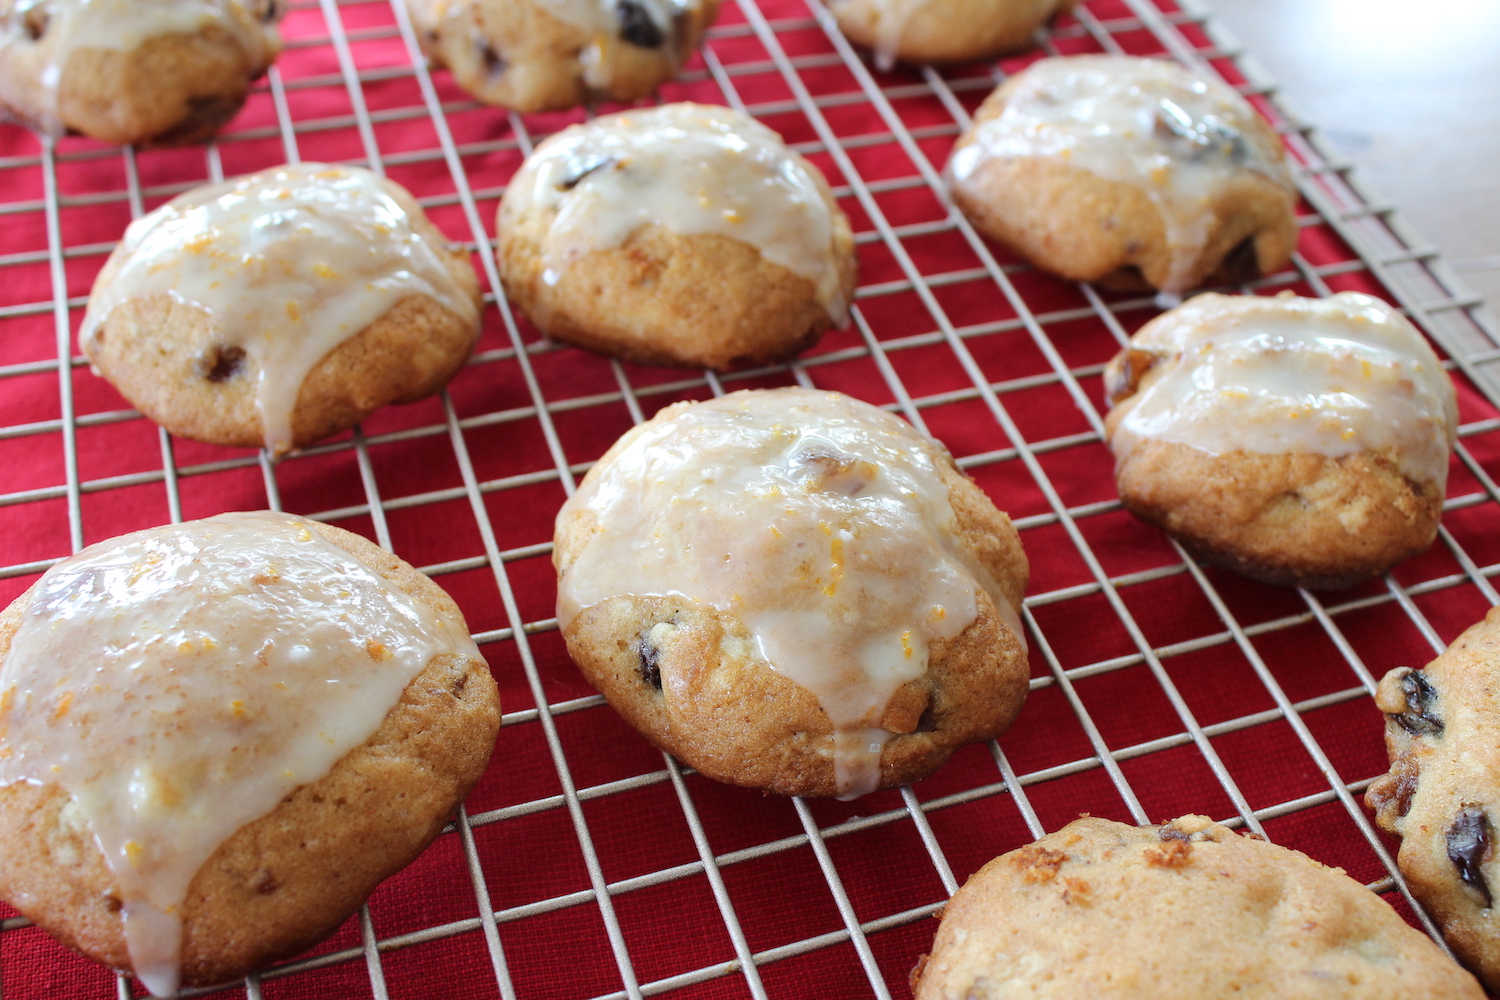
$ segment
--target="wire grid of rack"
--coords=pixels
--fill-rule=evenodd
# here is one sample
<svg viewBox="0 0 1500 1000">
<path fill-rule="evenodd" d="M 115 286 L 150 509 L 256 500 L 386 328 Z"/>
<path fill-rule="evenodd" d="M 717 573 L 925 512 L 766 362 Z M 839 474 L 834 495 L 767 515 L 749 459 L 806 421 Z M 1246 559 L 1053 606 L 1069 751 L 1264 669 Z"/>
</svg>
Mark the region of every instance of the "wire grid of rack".
<svg viewBox="0 0 1500 1000">
<path fill-rule="evenodd" d="M 294 2 L 287 51 L 226 135 L 202 149 L 139 153 L 72 139 L 42 145 L 15 128 L 0 132 L 0 469 L 0 596 L 8 600 L 69 551 L 126 530 L 249 506 L 290 509 L 359 530 L 424 568 L 458 598 L 499 681 L 507 710 L 493 765 L 452 827 L 325 946 L 225 990 L 257 996 L 904 996 L 906 973 L 931 942 L 932 916 L 972 869 L 1086 812 L 1143 823 L 1200 811 L 1347 868 L 1431 934 L 1357 796 L 1384 767 L 1373 685 L 1386 668 L 1424 661 L 1500 599 L 1500 424 L 1494 368 L 1500 343 L 1477 302 L 1281 101 L 1273 86 L 1212 22 L 1179 0 L 1090 0 L 1039 39 L 1043 52 L 1121 51 L 1175 58 L 1237 84 L 1285 136 L 1303 186 L 1302 242 L 1293 267 L 1243 290 L 1320 294 L 1354 288 L 1392 297 L 1445 348 L 1461 392 L 1462 424 L 1439 543 L 1383 580 L 1331 595 L 1262 587 L 1201 566 L 1119 508 L 1101 440 L 1099 373 L 1128 333 L 1157 312 L 1154 303 L 1041 276 L 985 242 L 945 203 L 940 171 L 948 149 L 988 89 L 1035 54 L 985 66 L 876 74 L 815 0 L 732 0 L 697 61 L 662 96 L 738 105 L 777 128 L 826 171 L 855 223 L 863 271 L 853 325 L 789 367 L 719 376 L 628 367 L 545 342 L 494 293 L 493 212 L 506 180 L 536 140 L 582 114 L 521 117 L 476 105 L 422 62 L 407 16 L 385 0 Z M 651 749 L 590 692 L 566 659 L 551 611 L 550 522 L 557 505 L 617 433 L 674 400 L 790 382 L 844 390 L 892 409 L 941 439 L 1019 527 L 1034 568 L 1024 615 L 1032 643 L 1033 689 L 1018 724 L 997 744 L 968 748 L 928 781 L 847 804 L 774 799 L 709 782 Z M 406 183 L 450 236 L 467 240 L 489 291 L 481 349 L 440 399 L 382 411 L 358 430 L 284 461 L 172 439 L 132 411 L 75 356 L 76 330 L 90 282 L 127 221 L 194 184 L 298 158 L 361 162 Z M 140 987 L 72 957 L 7 908 L 0 926 L 0 997 L 133 995 Z"/>
</svg>

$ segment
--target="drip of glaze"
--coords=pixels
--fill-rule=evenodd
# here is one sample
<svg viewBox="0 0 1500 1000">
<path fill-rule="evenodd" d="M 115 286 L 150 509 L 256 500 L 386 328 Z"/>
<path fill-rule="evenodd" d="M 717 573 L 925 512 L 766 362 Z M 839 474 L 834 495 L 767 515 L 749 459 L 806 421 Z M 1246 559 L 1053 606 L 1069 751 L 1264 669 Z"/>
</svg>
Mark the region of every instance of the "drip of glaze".
<svg viewBox="0 0 1500 1000">
<path fill-rule="evenodd" d="M 327 540 L 305 519 L 265 512 L 231 514 L 126 535 L 86 549 L 50 569 L 39 582 L 0 670 L 0 783 L 57 784 L 73 798 L 63 812 L 80 811 L 121 891 L 124 934 L 134 972 L 154 995 L 169 996 L 178 989 L 183 907 L 190 884 L 203 864 L 236 829 L 268 813 L 293 789 L 322 777 L 345 754 L 370 738 L 416 675 L 438 654 L 479 655 L 470 637 Z"/>
<path fill-rule="evenodd" d="M 1239 450 L 1259 454 L 1312 453 L 1334 457 L 1368 451 L 1388 455 L 1408 478 L 1445 485 L 1457 417 L 1454 387 L 1427 342 L 1411 324 L 1379 299 L 1357 293 L 1341 293 L 1326 299 L 1202 294 L 1143 328 L 1132 340 L 1132 348 L 1156 354 L 1161 360 L 1147 371 L 1136 394 L 1123 403 L 1131 408 L 1117 426 L 1111 445 L 1120 461 L 1143 439 L 1173 441 L 1216 454 Z"/>
<path fill-rule="evenodd" d="M 976 126 L 973 141 L 956 149 L 948 169 L 954 185 L 964 187 L 985 160 L 1030 157 L 1056 158 L 1106 180 L 1134 184 L 1156 205 L 1165 227 L 1172 264 L 1161 286 L 1164 293 L 1180 293 L 1192 288 L 1193 271 L 1215 223 L 1213 205 L 1223 187 L 1245 171 L 1254 171 L 1291 190 L 1296 190 L 1278 145 L 1267 141 L 1255 124 L 1255 111 L 1233 90 L 1164 61 L 1122 56 L 1085 56 L 1045 59 L 1026 69 L 999 115 Z"/>
<path fill-rule="evenodd" d="M 735 393 L 706 403 L 681 405 L 629 433 L 559 512 L 561 525 L 579 508 L 594 514 L 596 531 L 559 583 L 558 618 L 564 630 L 582 610 L 617 596 L 676 596 L 736 617 L 749 631 L 759 655 L 775 670 L 813 693 L 833 724 L 837 793 L 845 799 L 877 789 L 881 751 L 891 735 L 878 725 L 891 698 L 902 685 L 925 674 L 931 642 L 959 635 L 976 619 L 978 592 L 985 591 L 1016 638 L 1024 642 L 1019 617 L 988 573 L 956 538 L 956 518 L 937 470 L 944 453 L 899 418 L 840 394 L 786 389 Z"/>
<path fill-rule="evenodd" d="M 267 451 L 279 456 L 293 447 L 293 412 L 304 378 L 328 352 L 381 316 L 408 294 L 427 295 L 470 323 L 479 320 L 474 304 L 448 270 L 445 250 L 413 227 L 420 209 L 404 190 L 361 168 L 303 162 L 195 189 L 131 224 L 91 297 L 79 339 L 86 355 L 94 356 L 100 331 L 112 311 L 123 302 L 164 295 L 208 313 L 221 348 L 247 352 L 258 370 L 256 401 Z"/>
<path fill-rule="evenodd" d="M 654 223 L 680 235 L 714 233 L 732 237 L 755 247 L 768 259 L 815 283 L 819 301 L 837 325 L 846 321 L 847 309 L 835 256 L 833 217 L 810 165 L 787 149 L 779 135 L 745 115 L 727 108 L 684 103 L 605 116 L 587 125 L 570 127 L 540 145 L 506 192 L 517 210 L 531 204 L 556 212 L 544 249 L 544 279 L 554 284 L 572 261 L 591 251 L 618 247 L 641 226 Z"/>
</svg>

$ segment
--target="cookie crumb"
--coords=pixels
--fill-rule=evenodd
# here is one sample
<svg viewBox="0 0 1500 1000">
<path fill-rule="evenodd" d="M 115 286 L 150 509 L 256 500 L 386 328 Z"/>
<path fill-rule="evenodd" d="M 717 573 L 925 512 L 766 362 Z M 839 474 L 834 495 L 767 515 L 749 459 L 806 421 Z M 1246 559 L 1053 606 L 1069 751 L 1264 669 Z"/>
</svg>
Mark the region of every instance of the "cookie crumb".
<svg viewBox="0 0 1500 1000">
<path fill-rule="evenodd" d="M 1017 851 L 1014 858 L 1015 865 L 1022 870 L 1024 879 L 1029 882 L 1040 882 L 1054 880 L 1062 864 L 1068 860 L 1069 855 L 1064 852 L 1033 845 Z"/>
<path fill-rule="evenodd" d="M 1163 841 L 1159 847 L 1145 849 L 1143 856 L 1148 865 L 1171 868 L 1180 867 L 1189 863 L 1192 847 L 1191 842 L 1185 837 L 1181 839 L 1168 839 Z"/>
</svg>

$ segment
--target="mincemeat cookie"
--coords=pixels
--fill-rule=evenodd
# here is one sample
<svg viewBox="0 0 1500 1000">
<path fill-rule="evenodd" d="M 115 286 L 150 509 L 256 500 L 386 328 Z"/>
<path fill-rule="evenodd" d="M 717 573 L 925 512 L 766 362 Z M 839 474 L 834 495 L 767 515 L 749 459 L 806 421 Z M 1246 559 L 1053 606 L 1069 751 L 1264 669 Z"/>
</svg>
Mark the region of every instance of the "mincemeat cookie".
<svg viewBox="0 0 1500 1000">
<path fill-rule="evenodd" d="M 599 461 L 558 515 L 554 557 L 559 576 L 558 619 L 574 662 L 619 712 L 652 742 L 711 778 L 788 795 L 852 797 L 926 777 L 961 746 L 1002 734 L 1019 710 L 1029 685 L 1026 649 L 1018 613 L 1029 570 L 1015 529 L 943 449 L 895 416 L 841 394 L 790 388 L 739 392 L 707 402 L 675 404 L 626 434 Z"/>
<path fill-rule="evenodd" d="M 1346 292 L 1327 298 L 1228 296 L 1208 293 L 1158 317 L 1139 330 L 1104 373 L 1111 410 L 1105 421 L 1121 502 L 1138 517 L 1165 530 L 1200 557 L 1268 583 L 1336 589 L 1379 574 L 1430 546 L 1438 527 L 1457 418 L 1455 389 L 1422 334 L 1393 309 L 1371 296 Z"/>
<path fill-rule="evenodd" d="M 1280 140 L 1244 99 L 1228 87 L 1164 61 L 1122 56 L 1081 56 L 1043 59 L 1008 80 L 984 102 L 950 158 L 947 170 L 954 201 L 977 228 L 1037 266 L 1067 278 L 1129 289 L 1152 287 L 1174 296 L 1206 283 L 1247 280 L 1283 268 L 1297 243 L 1296 192 Z"/>
<path fill-rule="evenodd" d="M 1420 672 L 1403 666 L 1386 673 L 1376 693 L 1376 705 L 1387 714 L 1385 737 L 1392 769 L 1370 785 L 1365 797 L 1381 828 L 1403 837 L 1397 860 L 1412 892 L 1432 916 L 1455 953 L 1493 991 L 1500 991 L 1500 922 L 1491 892 L 1500 885 L 1500 872 L 1495 857 L 1496 832 L 1493 818 L 1500 809 L 1500 746 L 1493 735 L 1500 725 L 1496 691 L 1500 689 L 1500 610 L 1492 610 Z"/>
<path fill-rule="evenodd" d="M 854 42 L 874 49 L 878 68 L 889 71 L 898 62 L 922 64 L 949 63 L 983 59 L 1031 47 L 1036 29 L 1055 15 L 1070 12 L 1076 0 L 834 0 L 829 6 L 842 32 Z"/>
<path fill-rule="evenodd" d="M 175 434 L 217 444 L 265 448 L 276 456 L 353 426 L 383 405 L 416 400 L 440 390 L 465 361 L 478 335 L 481 302 L 477 277 L 462 247 L 448 242 L 405 189 L 362 168 L 303 162 L 192 190 L 132 224 L 95 281 L 79 342 L 95 369 L 148 417 Z"/>
<path fill-rule="evenodd" d="M 500 723 L 496 686 L 452 599 L 413 567 L 356 535 L 288 514 L 235 513 L 120 536 L 58 563 L 0 615 L 0 896 L 63 943 L 138 978 L 157 996 L 236 978 L 309 947 L 336 930 L 382 880 L 410 862 L 432 841 L 484 770 Z"/>
<path fill-rule="evenodd" d="M 640 363 L 722 368 L 783 360 L 814 344 L 827 327 L 844 324 L 856 281 L 852 231 L 819 170 L 786 147 L 778 135 L 744 114 L 722 107 L 684 103 L 620 113 L 566 129 L 537 147 L 507 188 L 498 217 L 498 259 L 507 294 L 543 332 L 556 339 Z"/>
<path fill-rule="evenodd" d="M 1158 827 L 1138 827 L 1086 817 L 982 867 L 945 906 L 933 950 L 911 974 L 915 1000 L 1071 1000 L 1105 996 L 1114 1000 L 1408 1000 L 1419 997 L 1482 1000 L 1480 985 L 1362 884 L 1295 851 L 1238 834 L 1202 816 L 1186 816 Z"/>
<path fill-rule="evenodd" d="M 107 141 L 125 144 L 170 145 L 206 138 L 227 123 L 244 104 L 251 82 L 265 72 L 282 48 L 276 23 L 287 8 L 278 0 L 0 0 L 0 109 L 54 136 L 70 130 Z"/>
<path fill-rule="evenodd" d="M 674 77 L 696 49 L 717 14 L 720 0 L 405 0 L 424 50 L 435 63 L 448 68 L 462 87 L 481 101 L 526 113 L 564 109 L 605 100 L 630 101 L 649 95 L 662 83 Z"/>
</svg>

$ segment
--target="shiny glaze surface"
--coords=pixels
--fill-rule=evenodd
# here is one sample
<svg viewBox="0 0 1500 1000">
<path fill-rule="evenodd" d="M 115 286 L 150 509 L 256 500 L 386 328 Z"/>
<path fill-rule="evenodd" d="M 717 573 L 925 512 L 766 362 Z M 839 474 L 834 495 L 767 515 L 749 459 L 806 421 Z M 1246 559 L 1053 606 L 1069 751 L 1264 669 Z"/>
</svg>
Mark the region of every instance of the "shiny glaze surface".
<svg viewBox="0 0 1500 1000">
<path fill-rule="evenodd" d="M 588 124 L 570 127 L 538 146 L 506 193 L 508 215 L 533 206 L 556 214 L 546 234 L 544 280 L 554 284 L 573 261 L 591 251 L 619 247 L 634 231 L 651 222 L 681 235 L 708 233 L 730 236 L 757 248 L 764 257 L 815 283 L 819 300 L 837 324 L 848 314 L 835 253 L 833 216 L 811 166 L 790 151 L 776 133 L 743 114 L 724 107 L 682 103 L 606 116 Z"/>
<path fill-rule="evenodd" d="M 317 779 L 374 733 L 412 679 L 439 653 L 479 655 L 470 637 L 323 537 L 311 522 L 282 513 L 237 513 L 125 535 L 88 548 L 48 570 L 37 586 L 0 669 L 0 783 L 57 784 L 72 797 L 63 814 L 80 813 L 119 885 L 125 938 L 136 974 L 157 996 L 175 991 L 182 934 L 181 909 L 194 875 L 215 850 L 240 827 L 268 813 L 293 789 Z"/>
<path fill-rule="evenodd" d="M 586 608 L 617 596 L 677 596 L 735 617 L 748 629 L 758 654 L 775 670 L 815 694 L 834 726 L 836 785 L 840 796 L 853 797 L 878 788 L 880 751 L 892 735 L 878 725 L 895 690 L 926 672 L 930 643 L 959 635 L 976 619 L 976 594 L 983 590 L 1021 642 L 1018 614 L 956 534 L 956 519 L 937 468 L 948 461 L 944 451 L 895 416 L 838 393 L 785 389 L 739 392 L 701 404 L 679 404 L 627 434 L 562 509 L 559 525 L 580 508 L 594 515 L 595 531 L 559 584 L 558 618 L 564 629 Z"/>
<path fill-rule="evenodd" d="M 1144 376 L 1137 392 L 1121 403 L 1129 409 L 1116 427 L 1111 444 L 1121 461 L 1142 439 L 1173 441 L 1216 454 L 1237 451 L 1266 454 L 1313 453 L 1335 457 L 1369 451 L 1390 457 L 1407 477 L 1444 485 L 1457 421 L 1455 389 L 1430 346 L 1410 323 L 1380 300 L 1357 293 L 1343 293 L 1324 299 L 1298 298 L 1287 293 L 1276 298 L 1203 294 L 1152 322 L 1133 337 L 1131 347 L 1155 355 L 1159 360 Z"/>
<path fill-rule="evenodd" d="M 279 455 L 293 446 L 293 412 L 304 378 L 327 353 L 368 326 L 408 294 L 426 294 L 468 322 L 477 322 L 476 306 L 448 270 L 447 251 L 413 225 L 421 210 L 404 190 L 362 168 L 302 162 L 190 191 L 132 224 L 92 294 L 79 339 L 86 355 L 96 354 L 100 332 L 114 308 L 127 301 L 164 295 L 202 310 L 212 319 L 217 347 L 241 349 L 256 362 L 256 400 L 267 450 Z"/>
</svg>

